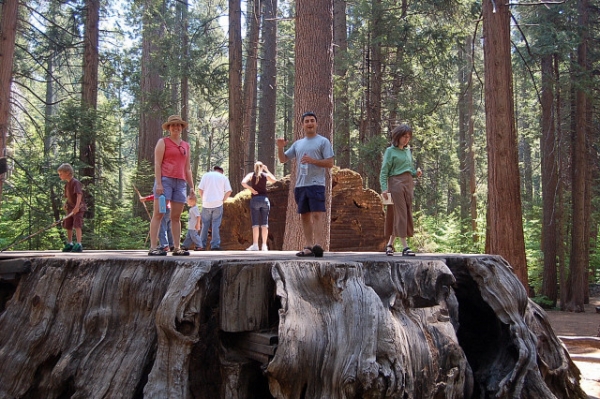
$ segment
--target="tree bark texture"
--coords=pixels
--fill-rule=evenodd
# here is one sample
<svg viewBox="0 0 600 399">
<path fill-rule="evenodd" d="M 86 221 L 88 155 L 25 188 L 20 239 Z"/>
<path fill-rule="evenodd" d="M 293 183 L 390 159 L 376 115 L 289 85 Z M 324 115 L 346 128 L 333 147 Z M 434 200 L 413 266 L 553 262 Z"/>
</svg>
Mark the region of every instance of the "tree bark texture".
<svg viewBox="0 0 600 399">
<path fill-rule="evenodd" d="M 294 141 L 304 137 L 301 121 L 301 115 L 309 111 L 316 112 L 318 125 L 317 133 L 327 138 L 333 143 L 333 0 L 296 0 L 295 59 L 294 118 Z M 299 214 L 289 212 L 284 240 L 284 250 L 299 250 L 297 242 L 303 242 L 303 231 Z M 331 181 L 329 173 L 326 184 L 326 204 L 327 214 L 325 218 L 325 243 L 321 245 L 327 251 L 330 242 L 329 233 L 330 228 L 329 224 L 331 208 Z M 297 208 L 293 196 L 295 185 L 296 169 L 293 165 L 291 169 L 292 183 L 287 206 L 291 209 Z"/>
<path fill-rule="evenodd" d="M 575 93 L 575 109 L 574 128 L 572 132 L 571 154 L 572 164 L 572 223 L 571 246 L 569 269 L 566 286 L 567 294 L 566 302 L 561 305 L 565 310 L 580 312 L 584 311 L 584 300 L 587 283 L 587 256 L 585 252 L 589 248 L 586 242 L 589 238 L 589 231 L 587 227 L 585 204 L 588 163 L 587 156 L 588 152 L 586 116 L 588 98 L 583 87 L 587 72 L 587 43 L 588 37 L 585 31 L 588 27 L 588 0 L 578 0 L 578 23 L 582 28 L 583 36 L 578 47 L 578 65 L 581 73 L 574 77 Z"/>
<path fill-rule="evenodd" d="M 257 133 L 258 159 L 266 165 L 271 171 L 275 171 L 275 139 L 277 100 L 277 6 L 277 0 L 262 0 L 263 9 L 262 38 L 261 76 L 259 84 L 260 88 L 259 92 L 260 96 L 259 100 L 260 104 L 258 117 L 259 128 Z"/>
<path fill-rule="evenodd" d="M 253 171 L 256 155 L 256 117 L 257 91 L 258 77 L 257 73 L 258 61 L 258 52 L 260 31 L 261 11 L 261 0 L 253 0 L 247 3 L 247 38 L 246 42 L 247 48 L 247 53 L 244 77 L 243 98 L 243 140 L 247 145 L 247 149 L 245 161 L 242 167 L 244 176 L 249 172 Z"/>
<path fill-rule="evenodd" d="M 532 304 L 509 266 L 501 257 L 485 255 L 420 256 L 409 259 L 370 253 L 328 255 L 321 260 L 302 260 L 288 253 L 270 253 L 267 258 L 232 252 L 217 257 L 149 258 L 145 254 L 103 253 L 102 259 L 87 252 L 82 256 L 20 258 L 25 266 L 17 277 L 12 277 L 13 290 L 0 286 L 4 306 L 0 307 L 0 398 L 162 398 L 230 399 L 245 398 L 414 398 L 586 398 L 578 383 L 579 372 L 552 331 L 543 310 Z M 15 261 L 0 260 L 0 277 L 5 278 Z"/>
<path fill-rule="evenodd" d="M 241 0 L 229 0 L 229 174 L 228 174 L 234 194 L 238 192 L 242 189 L 241 182 L 244 176 L 244 162 L 246 157 L 247 145 L 243 132 L 243 98 L 242 75 L 242 46 L 241 23 Z"/>
<path fill-rule="evenodd" d="M 334 72 L 335 76 L 334 97 L 334 118 L 335 142 L 336 164 L 342 168 L 350 168 L 350 119 L 348 77 L 348 50 L 346 10 L 347 3 L 346 0 L 334 0 L 333 35 L 334 33 Z"/>
<path fill-rule="evenodd" d="M 514 117 L 514 110 L 510 38 L 510 16 L 509 5 L 503 2 L 483 1 L 484 60 L 485 68 L 485 98 L 488 169 L 488 201 L 486 253 L 502 255 L 514 268 L 524 287 L 528 287 L 528 280 L 523 229 L 520 190 L 516 128 Z"/>
<path fill-rule="evenodd" d="M 542 110 L 541 161 L 543 212 L 542 241 L 542 248 L 544 259 L 542 294 L 549 298 L 556 304 L 558 297 L 558 262 L 558 229 L 557 225 L 558 199 L 557 191 L 559 187 L 558 181 L 560 161 L 560 149 L 555 130 L 554 95 L 554 78 L 552 64 L 552 54 L 542 56 L 541 62 L 542 82 L 542 89 L 541 104 Z"/>
<path fill-rule="evenodd" d="M 11 85 L 17 25 L 17 19 L 19 4 L 19 0 L 7 0 L 3 2 L 1 10 L 0 33 L 0 157 L 5 157 L 9 124 L 10 112 Z M 0 177 L 0 205 L 2 201 L 2 193 L 3 179 Z"/>
</svg>

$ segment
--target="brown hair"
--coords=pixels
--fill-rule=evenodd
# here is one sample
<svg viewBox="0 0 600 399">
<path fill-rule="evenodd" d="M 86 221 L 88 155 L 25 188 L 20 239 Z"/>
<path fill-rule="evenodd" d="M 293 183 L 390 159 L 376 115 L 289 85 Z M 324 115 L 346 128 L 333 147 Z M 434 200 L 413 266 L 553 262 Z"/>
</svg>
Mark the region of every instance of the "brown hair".
<svg viewBox="0 0 600 399">
<path fill-rule="evenodd" d="M 391 137 L 392 145 L 396 147 L 399 145 L 400 139 L 402 137 L 409 134 L 412 139 L 412 129 L 409 125 L 405 124 L 401 124 L 396 127 L 392 130 Z"/>
</svg>

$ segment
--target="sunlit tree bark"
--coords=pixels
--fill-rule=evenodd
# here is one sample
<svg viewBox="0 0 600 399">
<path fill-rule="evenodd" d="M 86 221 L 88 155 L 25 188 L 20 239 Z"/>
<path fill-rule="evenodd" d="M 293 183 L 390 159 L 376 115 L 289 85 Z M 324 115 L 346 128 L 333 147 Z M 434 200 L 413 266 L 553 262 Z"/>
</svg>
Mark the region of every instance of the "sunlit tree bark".
<svg viewBox="0 0 600 399">
<path fill-rule="evenodd" d="M 486 252 L 503 256 L 513 267 L 516 274 L 524 287 L 528 289 L 528 280 L 523 229 L 520 191 L 516 129 L 514 115 L 510 34 L 510 12 L 508 3 L 483 1 L 484 66 L 485 64 L 485 102 L 488 164 L 488 202 Z"/>
<path fill-rule="evenodd" d="M 294 109 L 294 140 L 304 137 L 300 124 L 301 116 L 304 112 L 313 111 L 317 113 L 318 119 L 318 133 L 332 141 L 333 119 L 333 0 L 296 0 L 296 28 L 295 51 L 296 82 L 294 93 L 295 104 Z M 285 250 L 298 249 L 298 242 L 303 242 L 302 228 L 299 215 L 295 212 L 296 206 L 293 193 L 296 171 L 293 165 L 292 170 L 292 181 L 288 203 L 288 208 L 283 248 Z M 330 241 L 331 189 L 331 176 L 329 171 L 328 183 L 326 187 L 326 203 L 327 215 L 324 219 L 326 224 L 326 245 L 322 247 L 328 251 Z"/>
</svg>

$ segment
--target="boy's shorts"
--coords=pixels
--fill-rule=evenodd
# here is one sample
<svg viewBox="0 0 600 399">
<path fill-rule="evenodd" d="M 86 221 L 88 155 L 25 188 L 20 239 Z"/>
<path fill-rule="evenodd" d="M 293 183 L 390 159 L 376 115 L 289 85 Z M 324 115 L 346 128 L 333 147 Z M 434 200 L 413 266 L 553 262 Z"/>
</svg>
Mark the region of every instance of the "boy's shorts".
<svg viewBox="0 0 600 399">
<path fill-rule="evenodd" d="M 187 198 L 186 195 L 187 187 L 187 183 L 185 180 L 181 179 L 166 177 L 161 177 L 161 181 L 163 188 L 166 200 L 178 203 L 186 203 Z M 156 184 L 153 189 L 153 193 L 156 199 L 158 199 L 158 196 L 156 192 Z"/>
<path fill-rule="evenodd" d="M 83 220 L 84 212 L 81 211 L 63 220 L 63 227 L 68 230 L 71 230 L 75 228 L 82 228 L 83 226 Z"/>
<path fill-rule="evenodd" d="M 326 212 L 325 203 L 325 186 L 317 185 L 308 186 L 296 187 L 294 191 L 295 199 L 298 206 L 297 213 L 301 214 L 311 212 Z"/>
</svg>

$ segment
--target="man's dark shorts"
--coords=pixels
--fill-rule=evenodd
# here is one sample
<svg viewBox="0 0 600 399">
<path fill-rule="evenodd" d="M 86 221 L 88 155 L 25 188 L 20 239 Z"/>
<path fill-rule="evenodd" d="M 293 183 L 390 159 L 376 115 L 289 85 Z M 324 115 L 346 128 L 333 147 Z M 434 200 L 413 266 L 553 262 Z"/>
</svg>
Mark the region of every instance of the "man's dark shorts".
<svg viewBox="0 0 600 399">
<path fill-rule="evenodd" d="M 296 187 L 294 191 L 296 202 L 298 206 L 298 213 L 302 214 L 310 212 L 326 212 L 325 203 L 325 186 L 314 185 L 312 186 L 308 186 Z"/>
</svg>

